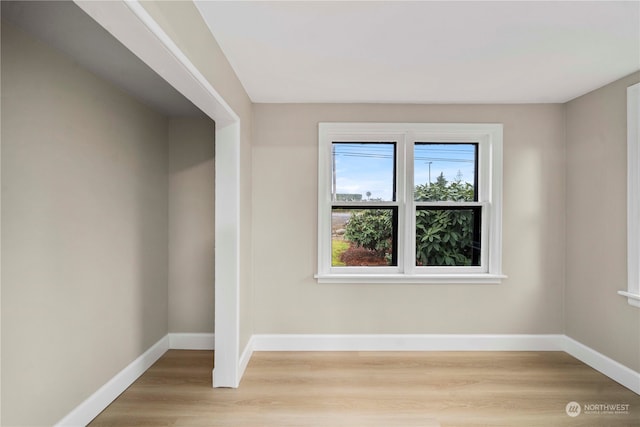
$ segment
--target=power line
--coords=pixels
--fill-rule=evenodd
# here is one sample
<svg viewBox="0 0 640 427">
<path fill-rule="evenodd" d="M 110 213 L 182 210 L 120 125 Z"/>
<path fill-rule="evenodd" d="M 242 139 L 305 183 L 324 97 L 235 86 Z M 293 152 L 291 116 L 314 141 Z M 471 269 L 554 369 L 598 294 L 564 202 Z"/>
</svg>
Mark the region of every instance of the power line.
<svg viewBox="0 0 640 427">
<path fill-rule="evenodd" d="M 446 158 L 424 157 L 416 157 L 415 160 L 419 160 L 427 162 L 429 161 L 448 162 L 454 162 L 471 163 L 475 163 L 475 160 L 469 159 L 464 159 Z"/>
<path fill-rule="evenodd" d="M 334 152 L 335 156 L 348 157 L 366 158 L 389 159 L 394 159 L 394 156 L 390 154 L 361 153 L 355 152 Z M 474 159 L 453 158 L 435 157 L 415 157 L 415 160 L 429 162 L 427 161 L 437 162 L 444 162 L 442 163 L 450 162 L 471 163 L 475 163 Z"/>
</svg>

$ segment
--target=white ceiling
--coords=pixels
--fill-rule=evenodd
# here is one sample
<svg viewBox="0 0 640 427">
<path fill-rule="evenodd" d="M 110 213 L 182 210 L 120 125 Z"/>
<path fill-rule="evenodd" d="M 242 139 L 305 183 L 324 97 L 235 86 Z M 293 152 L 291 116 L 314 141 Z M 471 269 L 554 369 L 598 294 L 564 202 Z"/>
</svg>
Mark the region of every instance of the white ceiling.
<svg viewBox="0 0 640 427">
<path fill-rule="evenodd" d="M 363 2 L 252 2 L 196 1 L 197 6 L 252 100 L 259 103 L 304 102 L 474 103 L 526 103 L 565 102 L 640 69 L 640 2 L 415 2 L 393 1 Z"/>
</svg>

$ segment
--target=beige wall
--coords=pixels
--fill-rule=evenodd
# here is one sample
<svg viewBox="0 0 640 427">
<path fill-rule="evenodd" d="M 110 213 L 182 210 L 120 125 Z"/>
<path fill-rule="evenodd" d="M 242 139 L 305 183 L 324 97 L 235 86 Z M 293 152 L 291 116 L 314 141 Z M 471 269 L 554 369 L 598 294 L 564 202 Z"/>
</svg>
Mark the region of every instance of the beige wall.
<svg viewBox="0 0 640 427">
<path fill-rule="evenodd" d="M 240 171 L 240 208 L 241 214 L 240 229 L 240 352 L 245 347 L 253 332 L 253 279 L 252 256 L 252 203 L 251 138 L 252 104 L 236 75 L 193 3 L 188 1 L 141 2 L 147 11 L 208 80 L 239 117 L 241 122 Z"/>
<path fill-rule="evenodd" d="M 564 110 L 562 105 L 471 105 L 465 106 L 383 105 L 290 105 L 259 104 L 254 106 L 253 151 L 253 206 L 255 301 L 255 333 L 515 333 L 528 334 L 562 333 L 564 265 L 564 199 Z M 500 285 L 348 285 L 319 284 L 312 278 L 316 270 L 317 238 L 317 123 L 324 121 L 437 122 L 496 122 L 504 124 L 504 273 L 510 277 Z"/>
<path fill-rule="evenodd" d="M 625 78 L 569 102 L 566 106 L 567 138 L 567 265 L 565 297 L 565 330 L 567 335 L 588 346 L 635 370 L 640 372 L 640 310 L 629 305 L 624 297 L 617 295 L 617 290 L 625 290 L 627 286 L 626 255 L 626 88 L 640 81 L 640 72 Z"/>
<path fill-rule="evenodd" d="M 172 118 L 169 122 L 169 262 L 168 270 L 169 310 L 169 332 L 214 332 L 214 250 L 215 206 L 214 187 L 215 181 L 214 148 L 215 129 L 213 121 L 206 118 Z"/>
<path fill-rule="evenodd" d="M 2 243 L 2 425 L 53 425 L 168 332 L 167 303 L 168 224 L 166 119 L 47 47 L 2 22 Z"/>
</svg>

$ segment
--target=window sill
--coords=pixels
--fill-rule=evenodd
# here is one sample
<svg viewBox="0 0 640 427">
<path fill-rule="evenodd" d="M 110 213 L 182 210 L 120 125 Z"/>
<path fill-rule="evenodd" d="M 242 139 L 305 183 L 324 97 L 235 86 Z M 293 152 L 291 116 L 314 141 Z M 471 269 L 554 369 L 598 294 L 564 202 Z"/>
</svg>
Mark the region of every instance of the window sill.
<svg viewBox="0 0 640 427">
<path fill-rule="evenodd" d="M 625 291 L 618 291 L 619 295 L 627 297 L 628 301 L 629 304 L 633 306 L 638 307 L 640 308 L 640 294 L 637 294 Z"/>
<path fill-rule="evenodd" d="M 415 275 L 393 274 L 386 275 L 378 274 L 318 274 L 314 276 L 319 283 L 340 284 L 446 284 L 500 284 L 507 276 L 499 274 L 445 274 Z"/>
</svg>

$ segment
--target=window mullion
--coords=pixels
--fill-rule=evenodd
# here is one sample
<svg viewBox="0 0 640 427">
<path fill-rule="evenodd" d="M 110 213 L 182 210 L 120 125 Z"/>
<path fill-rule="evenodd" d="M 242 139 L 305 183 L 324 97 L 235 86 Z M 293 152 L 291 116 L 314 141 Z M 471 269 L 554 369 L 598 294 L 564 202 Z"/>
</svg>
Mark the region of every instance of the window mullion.
<svg viewBox="0 0 640 427">
<path fill-rule="evenodd" d="M 407 134 L 404 146 L 404 174 L 405 186 L 404 197 L 402 205 L 404 209 L 403 215 L 405 228 L 403 234 L 404 239 L 402 264 L 405 274 L 414 274 L 415 262 L 414 258 L 415 250 L 415 215 L 414 188 L 414 149 L 415 135 L 411 132 Z"/>
</svg>

